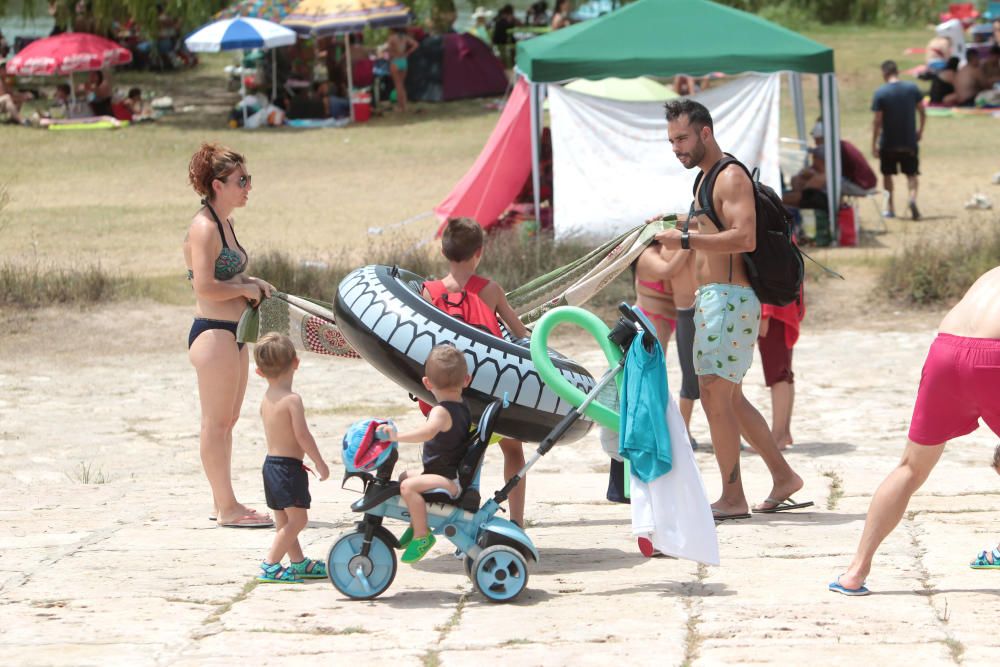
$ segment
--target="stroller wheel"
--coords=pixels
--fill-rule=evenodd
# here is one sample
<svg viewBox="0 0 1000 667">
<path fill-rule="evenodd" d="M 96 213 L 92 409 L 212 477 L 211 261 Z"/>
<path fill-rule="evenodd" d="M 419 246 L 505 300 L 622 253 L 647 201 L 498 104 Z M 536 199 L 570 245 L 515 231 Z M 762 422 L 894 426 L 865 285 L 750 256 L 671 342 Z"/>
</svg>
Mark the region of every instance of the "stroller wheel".
<svg viewBox="0 0 1000 667">
<path fill-rule="evenodd" d="M 377 533 L 372 536 L 371 548 L 366 556 L 361 554 L 364 538 L 364 532 L 351 532 L 341 536 L 332 546 L 327 561 L 327 568 L 329 579 L 336 589 L 349 598 L 357 600 L 373 599 L 386 590 L 394 579 L 397 569 L 397 562 L 394 550 Z"/>
<path fill-rule="evenodd" d="M 525 589 L 528 579 L 527 563 L 524 557 L 518 550 L 506 545 L 495 545 L 483 550 L 472 565 L 472 578 L 474 586 L 491 602 L 508 602 L 513 600 Z"/>
</svg>

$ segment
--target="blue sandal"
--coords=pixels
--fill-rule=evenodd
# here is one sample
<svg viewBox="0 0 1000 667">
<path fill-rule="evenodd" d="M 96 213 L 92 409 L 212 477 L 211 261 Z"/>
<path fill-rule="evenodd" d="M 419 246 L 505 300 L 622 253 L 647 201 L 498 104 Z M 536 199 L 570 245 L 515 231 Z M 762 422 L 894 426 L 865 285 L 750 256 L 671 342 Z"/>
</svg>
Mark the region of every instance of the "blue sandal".
<svg viewBox="0 0 1000 667">
<path fill-rule="evenodd" d="M 982 551 L 970 564 L 971 569 L 993 569 L 1000 570 L 1000 545 L 994 547 L 991 554 L 986 550 Z"/>
<path fill-rule="evenodd" d="M 836 579 L 836 580 L 828 585 L 828 590 L 832 592 L 839 593 L 846 596 L 865 596 L 870 594 L 870 590 L 866 586 L 864 581 L 859 588 L 851 589 L 844 586 L 840 583 L 840 575 Z"/>
<path fill-rule="evenodd" d="M 262 561 L 261 566 L 262 574 L 257 577 L 258 581 L 264 583 L 300 584 L 304 583 L 302 579 L 298 578 L 291 568 L 285 568 L 279 563 L 269 564 Z"/>
<path fill-rule="evenodd" d="M 306 557 L 301 562 L 291 562 L 289 569 L 297 576 L 302 579 L 322 579 L 327 578 L 327 569 L 324 562 L 310 559 Z"/>
</svg>

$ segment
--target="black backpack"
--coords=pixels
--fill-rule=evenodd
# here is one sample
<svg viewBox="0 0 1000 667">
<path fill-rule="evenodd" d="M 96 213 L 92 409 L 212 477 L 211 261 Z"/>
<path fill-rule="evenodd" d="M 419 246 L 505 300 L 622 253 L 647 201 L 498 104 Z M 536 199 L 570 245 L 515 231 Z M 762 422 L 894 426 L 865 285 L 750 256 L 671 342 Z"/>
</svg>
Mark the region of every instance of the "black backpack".
<svg viewBox="0 0 1000 667">
<path fill-rule="evenodd" d="M 712 167 L 703 180 L 700 172 L 694 186 L 694 194 L 699 210 L 692 209 L 692 216 L 706 214 L 721 232 L 724 228 L 714 209 L 713 196 L 714 186 L 719 173 L 729 165 L 736 164 L 747 174 L 753 184 L 756 207 L 756 247 L 754 251 L 742 253 L 749 280 L 757 296 L 762 303 L 778 306 L 788 305 L 798 299 L 804 276 L 804 265 L 802 254 L 792 239 L 792 218 L 779 197 L 771 188 L 759 182 L 756 168 L 752 174 L 739 160 L 727 154 Z"/>
</svg>

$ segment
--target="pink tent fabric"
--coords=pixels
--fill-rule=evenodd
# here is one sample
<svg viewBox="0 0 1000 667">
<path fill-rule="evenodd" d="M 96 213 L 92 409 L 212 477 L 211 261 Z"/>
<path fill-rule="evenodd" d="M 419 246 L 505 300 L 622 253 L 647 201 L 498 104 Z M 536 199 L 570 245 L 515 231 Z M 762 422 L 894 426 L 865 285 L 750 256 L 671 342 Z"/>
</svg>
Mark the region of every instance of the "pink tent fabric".
<svg viewBox="0 0 1000 667">
<path fill-rule="evenodd" d="M 524 79 L 520 78 L 508 100 L 498 122 L 487 143 L 472 167 L 440 205 L 435 208 L 435 212 L 442 222 L 452 217 L 471 217 L 486 229 L 495 224 L 499 216 L 513 201 L 531 172 L 531 157 L 529 87 Z"/>
</svg>

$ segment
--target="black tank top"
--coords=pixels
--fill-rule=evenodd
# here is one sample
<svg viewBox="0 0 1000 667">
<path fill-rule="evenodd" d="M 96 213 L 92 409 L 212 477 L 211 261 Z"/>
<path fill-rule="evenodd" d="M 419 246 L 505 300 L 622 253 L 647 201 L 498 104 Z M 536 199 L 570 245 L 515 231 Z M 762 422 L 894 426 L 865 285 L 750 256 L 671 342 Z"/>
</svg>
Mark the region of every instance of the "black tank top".
<svg viewBox="0 0 1000 667">
<path fill-rule="evenodd" d="M 472 422 L 471 413 L 465 402 L 443 401 L 439 405 L 447 410 L 452 420 L 452 426 L 448 431 L 440 432 L 432 439 L 424 443 L 422 460 L 425 474 L 438 474 L 450 479 L 456 479 L 459 465 L 466 451 L 466 447 Z"/>
</svg>

